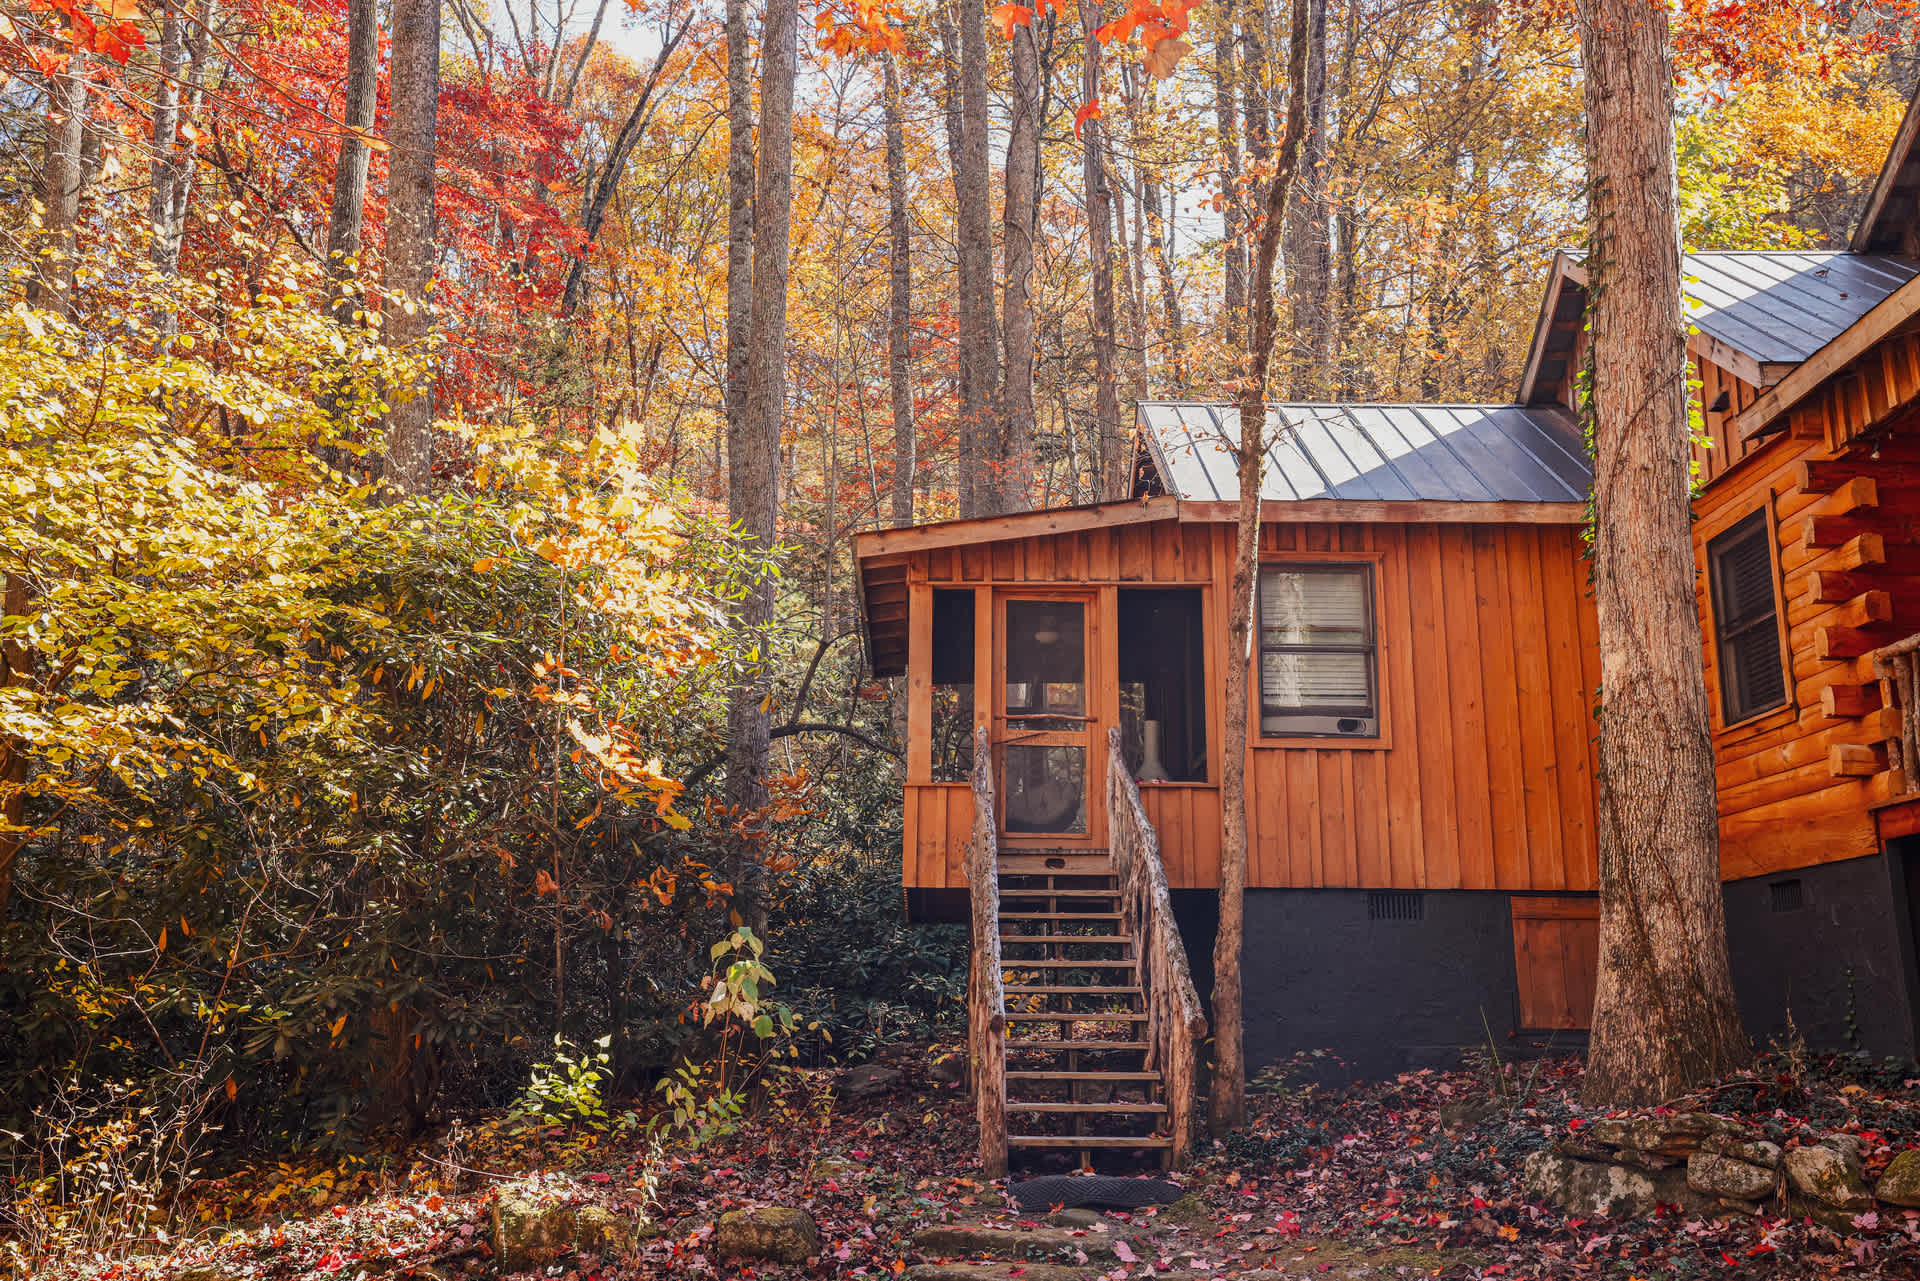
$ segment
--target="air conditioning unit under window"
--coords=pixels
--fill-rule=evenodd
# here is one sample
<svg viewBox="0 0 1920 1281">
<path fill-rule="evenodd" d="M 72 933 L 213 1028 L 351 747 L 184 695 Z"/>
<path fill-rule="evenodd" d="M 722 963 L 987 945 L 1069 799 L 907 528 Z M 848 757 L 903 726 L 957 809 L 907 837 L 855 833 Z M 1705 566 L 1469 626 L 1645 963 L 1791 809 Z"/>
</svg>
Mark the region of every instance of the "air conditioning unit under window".
<svg viewBox="0 0 1920 1281">
<path fill-rule="evenodd" d="M 1316 713 L 1267 713 L 1261 715 L 1261 730 L 1264 735 L 1275 736 L 1375 738 L 1379 735 L 1377 716 L 1339 716 Z"/>
</svg>

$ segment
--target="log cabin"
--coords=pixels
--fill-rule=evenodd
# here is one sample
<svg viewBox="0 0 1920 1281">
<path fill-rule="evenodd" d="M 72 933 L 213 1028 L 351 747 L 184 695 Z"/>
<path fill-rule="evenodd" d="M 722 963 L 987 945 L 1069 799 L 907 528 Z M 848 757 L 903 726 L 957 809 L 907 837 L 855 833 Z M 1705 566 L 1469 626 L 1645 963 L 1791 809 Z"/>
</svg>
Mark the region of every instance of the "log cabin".
<svg viewBox="0 0 1920 1281">
<path fill-rule="evenodd" d="M 1219 879 L 1220 781 L 1227 752 L 1244 761 L 1249 799 L 1245 1031 L 1249 1067 L 1324 1047 L 1371 1074 L 1454 1061 L 1476 1045 L 1579 1047 L 1590 1019 L 1595 973 L 1597 635 L 1583 552 L 1591 474 L 1573 410 L 1583 352 L 1586 275 L 1576 254 L 1555 259 L 1514 403 L 1494 405 L 1281 404 L 1270 407 L 1253 654 L 1231 655 L 1226 640 L 1239 428 L 1231 406 L 1197 402 L 1136 405 L 1137 481 L 1129 501 L 860 533 L 856 546 L 870 665 L 906 687 L 904 882 L 913 920 L 972 920 L 975 945 L 972 1019 L 984 1150 L 1067 1149 L 1154 1147 L 1176 1161 L 1188 1151 Z M 1684 288 L 1699 412 L 1695 544 L 1731 951 L 1747 1029 L 1762 1044 L 1793 1029 L 1816 1045 L 1913 1058 L 1920 1028 L 1920 771 L 1920 184 L 1920 95 L 1902 123 L 1851 243 L 1841 250 L 1687 254 Z M 1247 680 L 1252 720 L 1245 742 L 1222 741 L 1223 687 Z"/>
</svg>

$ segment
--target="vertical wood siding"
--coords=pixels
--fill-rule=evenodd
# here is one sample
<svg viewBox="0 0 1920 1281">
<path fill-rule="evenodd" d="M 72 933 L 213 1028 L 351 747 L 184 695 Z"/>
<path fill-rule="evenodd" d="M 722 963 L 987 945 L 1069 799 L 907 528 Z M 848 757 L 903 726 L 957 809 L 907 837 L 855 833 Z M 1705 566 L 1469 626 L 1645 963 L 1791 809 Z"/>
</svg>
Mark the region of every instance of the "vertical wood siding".
<svg viewBox="0 0 1920 1281">
<path fill-rule="evenodd" d="M 1262 557 L 1352 558 L 1376 565 L 1382 738 L 1378 741 L 1253 739 L 1249 744 L 1250 884 L 1257 887 L 1448 888 L 1549 892 L 1591 890 L 1595 885 L 1594 721 L 1598 660 L 1579 529 L 1560 525 L 1277 525 L 1263 530 Z M 1202 587 L 1207 637 L 1207 731 L 1214 784 L 1143 785 L 1142 798 L 1159 833 L 1170 882 L 1177 888 L 1215 888 L 1218 883 L 1220 820 L 1218 789 L 1231 526 L 1171 521 L 914 553 L 911 571 L 916 611 L 942 586 Z M 964 786 L 930 784 L 910 754 L 907 795 L 908 885 L 960 888 L 962 849 L 971 815 Z M 1094 707 L 1105 725 L 1117 714 L 1117 689 L 1094 690 Z M 980 665 L 975 680 L 984 700 L 993 677 Z"/>
</svg>

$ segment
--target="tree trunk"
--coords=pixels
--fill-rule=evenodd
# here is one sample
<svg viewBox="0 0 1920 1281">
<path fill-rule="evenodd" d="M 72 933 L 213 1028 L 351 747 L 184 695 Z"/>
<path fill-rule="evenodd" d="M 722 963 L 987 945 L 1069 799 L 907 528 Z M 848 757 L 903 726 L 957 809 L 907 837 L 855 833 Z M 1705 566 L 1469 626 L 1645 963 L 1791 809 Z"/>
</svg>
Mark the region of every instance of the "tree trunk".
<svg viewBox="0 0 1920 1281">
<path fill-rule="evenodd" d="M 182 81 L 187 58 L 184 21 L 175 0 L 166 0 L 162 14 L 158 72 L 152 112 L 151 153 L 152 189 L 149 196 L 150 260 L 163 276 L 171 277 L 177 270 L 180 247 L 174 236 L 175 191 L 187 175 L 178 148 Z M 170 308 L 160 319 L 164 330 L 170 333 L 174 323 Z"/>
<path fill-rule="evenodd" d="M 911 319 L 910 233 L 902 97 L 894 54 L 890 51 L 882 55 L 890 243 L 889 362 L 894 458 L 891 498 L 891 519 L 896 528 L 913 524 L 916 462 L 916 442 L 912 408 L 910 327 Z"/>
<path fill-rule="evenodd" d="M 963 516 L 992 514 L 1000 510 L 1000 480 L 992 464 L 1005 454 L 1000 446 L 998 348 L 993 297 L 992 204 L 988 150 L 988 91 L 989 65 L 986 42 L 984 0 L 958 0 L 961 149 L 955 169 L 957 241 L 960 295 L 960 357 L 966 369 L 964 386 L 971 399 L 963 404 L 961 502 Z"/>
<path fill-rule="evenodd" d="M 1309 26 L 1305 104 L 1307 127 L 1289 220 L 1288 255 L 1293 346 L 1292 395 L 1300 399 L 1323 400 L 1329 398 L 1333 327 L 1329 210 L 1326 185 L 1328 84 L 1327 65 L 1327 0 L 1313 0 Z"/>
<path fill-rule="evenodd" d="M 1214 93 L 1222 167 L 1220 175 L 1223 221 L 1223 309 L 1222 340 L 1229 349 L 1240 348 L 1246 293 L 1244 227 L 1241 185 L 1242 176 L 1237 99 L 1234 15 L 1235 0 L 1223 0 L 1220 9 L 1220 31 L 1216 37 Z"/>
<path fill-rule="evenodd" d="M 48 78 L 49 97 L 43 163 L 38 195 L 43 211 L 42 235 L 34 275 L 27 281 L 27 299 L 32 305 L 70 317 L 77 245 L 75 231 L 85 171 L 83 155 L 87 109 L 86 54 L 70 51 L 66 67 Z"/>
<path fill-rule="evenodd" d="M 1226 682 L 1223 736 L 1227 744 L 1248 742 L 1250 689 L 1257 676 L 1252 664 L 1252 611 L 1258 571 L 1258 541 L 1266 414 L 1265 388 L 1277 329 L 1274 294 L 1274 265 L 1305 128 L 1306 38 L 1311 0 L 1292 0 L 1286 121 L 1259 221 L 1251 281 L 1251 328 L 1247 352 L 1247 371 L 1237 399 L 1240 422 L 1236 535 L 1227 643 L 1238 673 Z M 1216 1044 L 1209 1119 L 1216 1134 L 1243 1124 L 1246 1116 L 1241 957 L 1244 934 L 1244 894 L 1249 856 L 1246 811 L 1245 750 L 1226 751 L 1222 783 L 1223 835 L 1218 927 L 1215 941 L 1213 1013 Z"/>
<path fill-rule="evenodd" d="M 775 544 L 778 501 L 777 472 L 786 395 L 785 350 L 789 264 L 794 90 L 797 70 L 797 0 L 768 0 L 764 30 L 758 170 L 754 202 L 752 311 L 743 428 L 738 439 L 729 442 L 729 514 L 754 550 L 770 551 Z M 774 578 L 762 574 L 749 587 L 737 606 L 737 621 L 757 642 L 757 657 L 730 695 L 726 801 L 738 819 L 751 819 L 767 802 L 766 778 L 770 747 L 771 668 L 765 650 L 773 608 Z M 736 857 L 742 875 L 740 887 L 749 923 L 762 930 L 764 897 L 755 858 L 758 841 L 750 830 L 738 842 Z"/>
<path fill-rule="evenodd" d="M 26 838 L 22 831 L 29 763 L 29 747 L 25 741 L 11 737 L 0 737 L 0 926 L 4 926 L 10 902 L 15 865 Z M 25 642 L 0 640 L 0 689 L 32 682 L 37 672 L 37 652 Z M 25 574 L 8 573 L 0 599 L 0 617 L 23 617 L 27 612 L 32 594 Z"/>
<path fill-rule="evenodd" d="M 335 321 L 350 324 L 355 307 L 345 283 L 359 271 L 371 150 L 366 141 L 374 127 L 378 82 L 378 0 L 349 0 L 347 67 L 342 118 L 346 128 L 337 157 L 328 230 L 326 267 Z"/>
<path fill-rule="evenodd" d="M 430 289 L 435 267 L 434 210 L 441 14 L 439 0 L 393 0 L 390 75 L 389 175 L 383 327 L 388 344 L 423 354 L 433 335 Z M 390 488 L 405 495 L 423 494 L 431 483 L 433 456 L 432 374 L 424 371 L 416 395 L 394 406 L 387 423 L 384 477 Z"/>
<path fill-rule="evenodd" d="M 1601 656 L 1599 763 L 1600 957 L 1585 1099 L 1609 1107 L 1657 1104 L 1747 1062 L 1750 1056 L 1731 982 L 1720 881 L 1714 769 L 1691 538 L 1687 396 L 1673 109 L 1673 72 L 1666 10 L 1622 0 L 1579 0 L 1591 186 L 1589 412 L 1595 455 L 1594 585 Z"/>
<path fill-rule="evenodd" d="M 1141 165 L 1143 207 L 1147 234 L 1147 252 L 1154 265 L 1161 297 L 1162 317 L 1161 337 L 1167 349 L 1166 367 L 1170 372 L 1165 381 L 1172 396 L 1187 395 L 1186 350 L 1182 312 L 1173 269 L 1173 256 L 1170 242 L 1171 228 L 1161 206 L 1162 194 L 1143 158 L 1135 162 Z"/>
<path fill-rule="evenodd" d="M 1004 172 L 1003 241 L 1004 262 L 1003 313 L 1005 352 L 1004 414 L 995 464 L 999 511 L 1023 511 L 1032 507 L 1028 487 L 1033 471 L 1034 402 L 1033 398 L 1034 338 L 1031 286 L 1034 267 L 1040 172 L 1040 70 L 1037 46 L 1032 25 L 1015 26 L 1009 44 L 1012 91 L 1009 105 L 1008 144 Z"/>
<path fill-rule="evenodd" d="M 945 125 L 950 176 L 955 196 L 956 281 L 960 329 L 955 367 L 959 406 L 954 479 L 956 501 L 961 517 L 974 516 L 978 507 L 974 470 L 979 424 L 974 412 L 978 396 L 972 382 L 974 367 L 966 318 L 967 299 L 973 288 L 973 260 L 959 248 L 966 234 L 963 227 L 967 185 L 959 164 L 966 147 L 960 83 L 960 48 L 958 34 L 944 0 L 934 6 L 941 51 L 942 114 Z"/>
<path fill-rule="evenodd" d="M 753 61 L 746 0 L 726 0 L 726 20 L 729 146 L 727 172 L 728 214 L 725 417 L 729 450 L 736 448 L 746 435 L 747 364 L 752 341 L 753 195 L 755 160 L 751 74 Z"/>
<path fill-rule="evenodd" d="M 1082 128 L 1084 188 L 1089 237 L 1092 307 L 1091 323 L 1095 370 L 1097 497 L 1104 501 L 1119 501 L 1129 496 L 1133 461 L 1127 450 L 1128 440 L 1122 429 L 1117 380 L 1112 241 L 1112 200 L 1105 173 L 1103 119 L 1088 118 Z M 1103 19 L 1101 0 L 1081 0 L 1081 15 L 1085 38 L 1082 102 L 1093 105 L 1099 101 L 1103 55 L 1102 46 L 1094 34 Z"/>
</svg>

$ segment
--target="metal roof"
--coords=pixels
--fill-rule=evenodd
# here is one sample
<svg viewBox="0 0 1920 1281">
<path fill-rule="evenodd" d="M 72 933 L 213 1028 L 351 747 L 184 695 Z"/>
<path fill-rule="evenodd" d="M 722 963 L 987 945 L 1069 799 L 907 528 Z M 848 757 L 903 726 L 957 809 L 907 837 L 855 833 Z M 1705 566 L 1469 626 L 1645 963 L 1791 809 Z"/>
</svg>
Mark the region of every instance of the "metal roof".
<svg viewBox="0 0 1920 1281">
<path fill-rule="evenodd" d="M 1591 470 L 1571 420 L 1558 408 L 1504 405 L 1270 404 L 1267 459 L 1262 488 L 1263 500 L 1294 501 L 1317 499 L 1482 502 L 1582 502 L 1591 487 Z M 1232 448 L 1239 440 L 1239 411 L 1231 405 L 1201 402 L 1142 402 L 1137 409 L 1156 467 L 1169 491 L 1186 501 L 1229 501 L 1238 499 L 1237 469 Z"/>
<path fill-rule="evenodd" d="M 1685 257 L 1683 285 L 1688 318 L 1698 329 L 1762 364 L 1799 364 L 1829 343 L 1920 270 L 1914 263 L 1887 255 L 1828 251 L 1814 252 L 1692 252 Z"/>
</svg>

